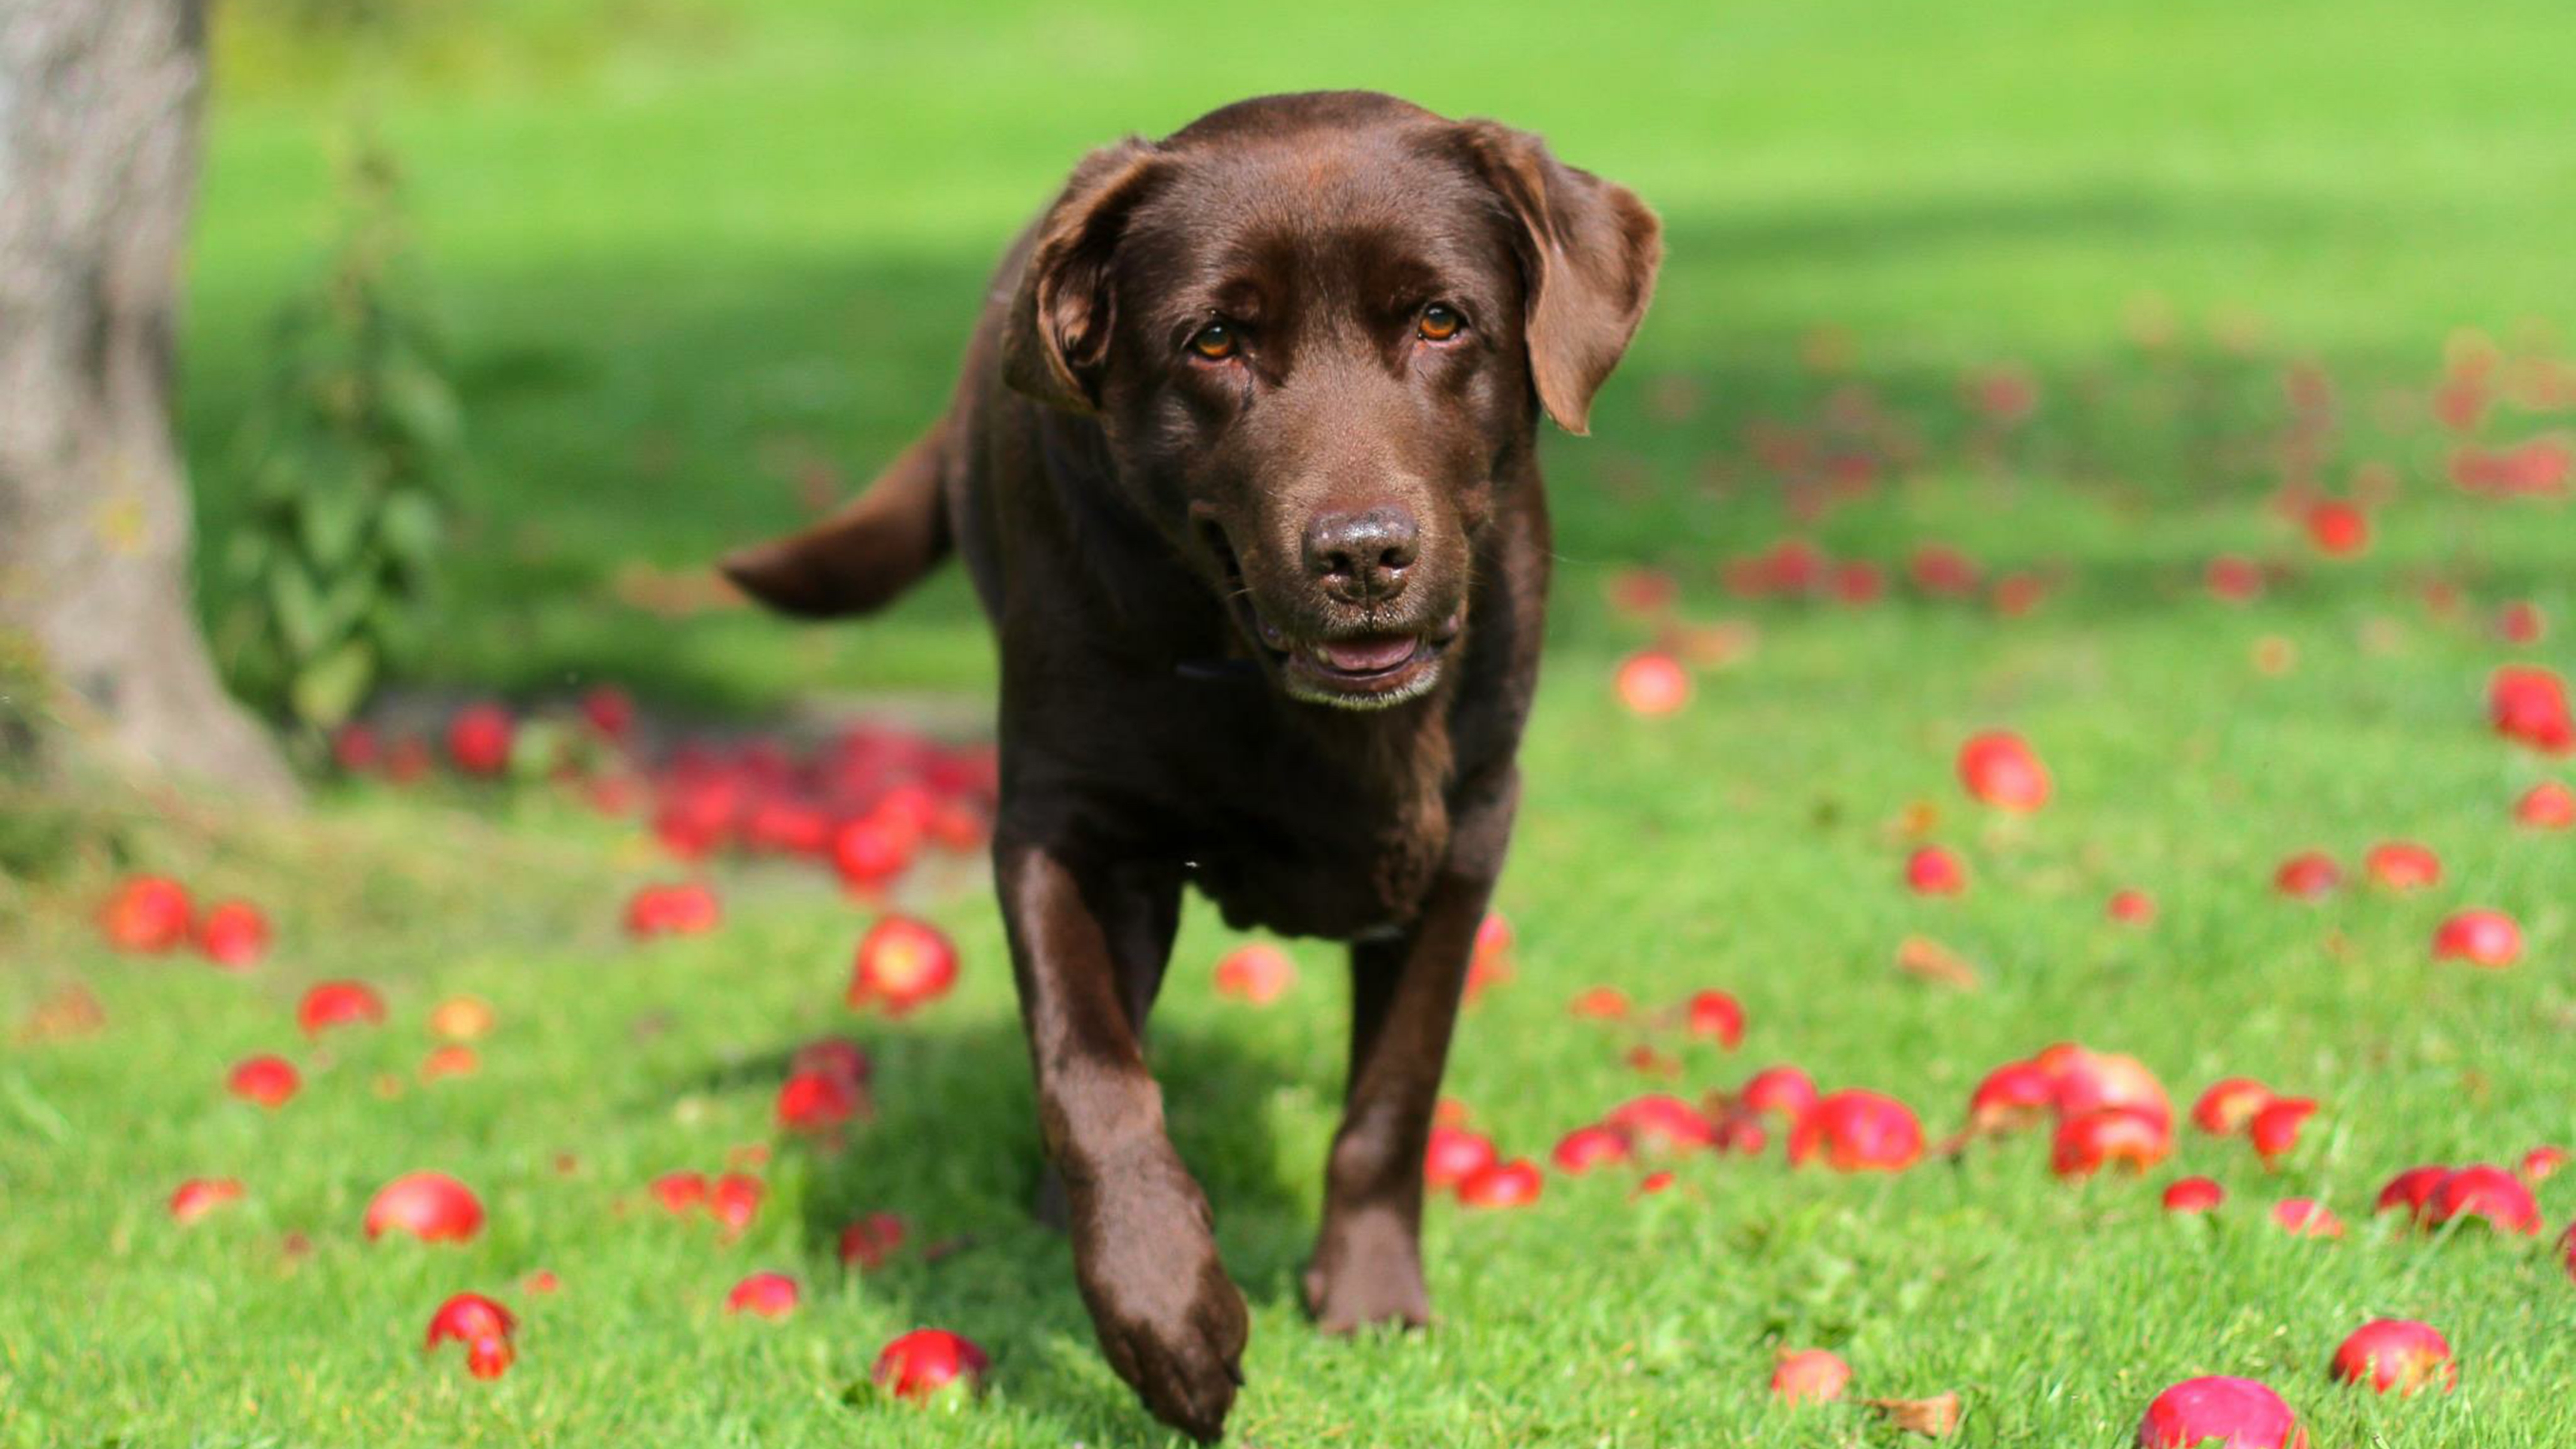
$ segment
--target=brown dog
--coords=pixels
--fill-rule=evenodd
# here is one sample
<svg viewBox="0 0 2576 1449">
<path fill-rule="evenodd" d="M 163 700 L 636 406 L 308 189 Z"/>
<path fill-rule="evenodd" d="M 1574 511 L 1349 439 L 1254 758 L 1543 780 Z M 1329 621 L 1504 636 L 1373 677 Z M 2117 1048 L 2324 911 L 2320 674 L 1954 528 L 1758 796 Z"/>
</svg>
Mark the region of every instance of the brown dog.
<svg viewBox="0 0 2576 1449">
<path fill-rule="evenodd" d="M 1218 1438 L 1239 1383 L 1247 1313 L 1218 1259 L 1205 1198 L 1166 1139 L 1162 1100 L 1139 1041 L 1166 966 L 1185 884 L 1214 900 L 1230 924 L 1349 941 L 1354 993 L 1348 1088 L 1304 1299 L 1325 1331 L 1428 1317 L 1418 1242 L 1424 1147 L 1475 934 L 1506 850 L 1518 790 L 1515 755 L 1536 680 L 1550 535 L 1533 445 L 1538 411 L 1575 433 L 1645 312 L 1661 254 L 1658 220 L 1631 192 L 1555 161 L 1537 138 L 1484 121 L 1453 122 L 1381 94 L 1320 93 L 1252 99 L 1214 112 L 1158 144 L 1131 141 L 1094 152 L 1003 262 L 948 412 L 846 511 L 793 537 L 733 555 L 725 570 L 746 591 L 792 614 L 833 617 L 877 608 L 958 548 L 999 635 L 1001 798 L 994 857 L 1048 1152 L 1062 1179 L 1081 1289 L 1109 1361 L 1156 1415 L 1202 1440 Z"/>
</svg>

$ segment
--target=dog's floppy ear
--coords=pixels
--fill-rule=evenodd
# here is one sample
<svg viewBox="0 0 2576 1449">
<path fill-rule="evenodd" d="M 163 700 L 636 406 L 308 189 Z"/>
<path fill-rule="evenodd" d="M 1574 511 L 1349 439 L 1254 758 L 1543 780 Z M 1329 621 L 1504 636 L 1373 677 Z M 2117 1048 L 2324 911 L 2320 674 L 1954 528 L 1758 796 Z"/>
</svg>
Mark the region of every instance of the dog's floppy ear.
<svg viewBox="0 0 2576 1449">
<path fill-rule="evenodd" d="M 1561 428 L 1578 435 L 1587 432 L 1591 398 L 1618 363 L 1648 306 L 1662 255 L 1661 226 L 1655 215 L 1632 191 L 1556 160 L 1538 137 L 1488 121 L 1468 121 L 1462 127 L 1472 161 L 1519 219 L 1528 305 L 1525 332 L 1531 370 L 1540 403 Z"/>
<path fill-rule="evenodd" d="M 1092 152 L 1075 169 L 1062 193 L 1036 226 L 1002 337 L 1003 378 L 1012 389 L 1067 411 L 1097 412 L 1100 377 L 1114 326 L 1115 302 L 1111 281 L 1113 255 L 1128 214 L 1147 193 L 1155 174 L 1154 148 L 1133 138 Z"/>
</svg>

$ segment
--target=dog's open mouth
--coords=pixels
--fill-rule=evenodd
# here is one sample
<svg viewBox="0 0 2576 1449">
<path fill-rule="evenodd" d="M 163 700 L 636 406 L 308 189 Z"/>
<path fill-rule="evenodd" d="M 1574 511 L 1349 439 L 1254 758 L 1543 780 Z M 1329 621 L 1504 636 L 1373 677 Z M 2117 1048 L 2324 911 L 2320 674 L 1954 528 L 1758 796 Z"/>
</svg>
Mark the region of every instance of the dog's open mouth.
<svg viewBox="0 0 2576 1449">
<path fill-rule="evenodd" d="M 1420 696 L 1436 686 L 1445 653 L 1463 629 L 1463 608 L 1427 628 L 1412 630 L 1361 630 L 1324 638 L 1297 638 L 1265 615 L 1246 586 L 1237 556 L 1220 529 L 1207 524 L 1207 540 L 1222 569 L 1228 605 L 1245 637 L 1257 645 L 1294 699 L 1356 709 L 1385 708 Z"/>
</svg>

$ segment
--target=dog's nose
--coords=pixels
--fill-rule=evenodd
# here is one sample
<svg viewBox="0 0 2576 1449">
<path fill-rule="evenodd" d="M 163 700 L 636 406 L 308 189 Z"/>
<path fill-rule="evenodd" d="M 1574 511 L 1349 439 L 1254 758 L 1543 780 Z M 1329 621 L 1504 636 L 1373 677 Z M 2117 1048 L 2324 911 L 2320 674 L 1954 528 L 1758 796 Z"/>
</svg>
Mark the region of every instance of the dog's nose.
<svg viewBox="0 0 2576 1449">
<path fill-rule="evenodd" d="M 1327 512 L 1313 519 L 1304 536 L 1303 549 L 1308 572 L 1333 594 L 1355 603 L 1390 598 L 1400 591 L 1419 552 L 1419 526 L 1411 513 L 1399 507 L 1380 507 L 1357 512 Z"/>
</svg>

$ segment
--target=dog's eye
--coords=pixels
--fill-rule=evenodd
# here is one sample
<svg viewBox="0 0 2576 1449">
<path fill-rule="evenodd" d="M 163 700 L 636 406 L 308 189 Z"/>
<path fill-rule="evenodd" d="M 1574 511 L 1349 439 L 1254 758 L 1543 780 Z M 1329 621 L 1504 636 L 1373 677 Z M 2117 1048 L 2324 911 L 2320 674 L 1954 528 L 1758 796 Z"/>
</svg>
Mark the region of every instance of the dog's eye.
<svg viewBox="0 0 2576 1449">
<path fill-rule="evenodd" d="M 1465 319 L 1455 310 L 1445 305 L 1435 303 L 1424 308 L 1417 322 L 1417 335 L 1425 340 L 1437 342 L 1451 340 L 1465 328 Z"/>
<path fill-rule="evenodd" d="M 1235 356 L 1239 349 L 1239 338 L 1235 329 L 1223 322 L 1209 323 L 1192 336 L 1188 344 L 1189 350 L 1203 360 L 1222 361 Z"/>
</svg>

